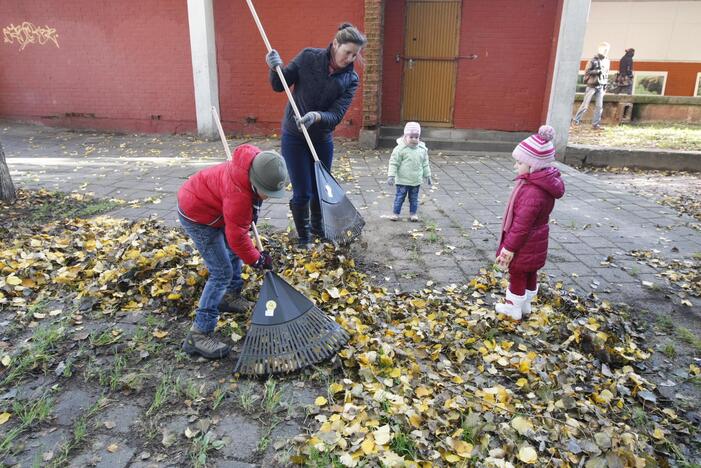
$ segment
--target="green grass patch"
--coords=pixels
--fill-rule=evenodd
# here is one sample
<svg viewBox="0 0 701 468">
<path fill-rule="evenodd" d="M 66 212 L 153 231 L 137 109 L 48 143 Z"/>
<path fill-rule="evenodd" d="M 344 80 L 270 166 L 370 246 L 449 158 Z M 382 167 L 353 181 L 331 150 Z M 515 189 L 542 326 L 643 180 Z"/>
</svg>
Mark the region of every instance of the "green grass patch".
<svg viewBox="0 0 701 468">
<path fill-rule="evenodd" d="M 691 346 L 695 348 L 696 351 L 701 351 L 701 339 L 696 336 L 693 332 L 686 328 L 680 327 L 676 331 L 677 336 L 683 341 Z"/>
<path fill-rule="evenodd" d="M 409 460 L 415 460 L 417 457 L 417 448 L 414 442 L 409 435 L 404 433 L 401 430 L 396 432 L 390 444 L 390 446 L 394 452 L 401 456 L 403 456 Z"/>
<path fill-rule="evenodd" d="M 37 328 L 31 340 L 31 345 L 17 357 L 13 358 L 12 364 L 3 376 L 0 384 L 0 388 L 10 385 L 14 385 L 24 379 L 28 373 L 38 368 L 43 368 L 55 358 L 54 350 L 65 334 L 65 328 L 56 324 Z"/>
<path fill-rule="evenodd" d="M 16 439 L 24 432 L 30 429 L 35 425 L 45 421 L 50 418 L 53 407 L 53 400 L 49 397 L 45 395 L 37 400 L 31 400 L 21 401 L 17 400 L 13 402 L 13 412 L 20 422 L 17 426 L 3 433 L 0 437 L 0 460 L 8 455 L 12 450 Z"/>
<path fill-rule="evenodd" d="M 616 126 L 604 126 L 602 131 L 592 131 L 588 125 L 582 125 L 573 129 L 570 134 L 570 143 L 592 145 L 598 145 L 610 147 L 656 149 L 654 148 L 690 151 L 701 151 L 701 125 L 687 124 L 667 122 L 666 123 L 628 124 Z"/>
<path fill-rule="evenodd" d="M 307 461 L 306 466 L 313 468 L 343 468 L 344 466 L 340 461 L 338 456 L 325 452 L 320 451 L 316 448 L 312 448 Z"/>
</svg>

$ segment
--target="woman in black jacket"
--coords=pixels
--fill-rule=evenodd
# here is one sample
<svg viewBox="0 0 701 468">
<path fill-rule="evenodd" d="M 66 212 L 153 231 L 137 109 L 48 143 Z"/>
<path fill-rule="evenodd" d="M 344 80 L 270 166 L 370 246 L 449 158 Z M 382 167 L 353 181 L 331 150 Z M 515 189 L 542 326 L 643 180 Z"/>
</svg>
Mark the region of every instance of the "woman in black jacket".
<svg viewBox="0 0 701 468">
<path fill-rule="evenodd" d="M 306 127 L 320 160 L 330 172 L 333 159 L 333 131 L 340 122 L 348 109 L 358 86 L 359 79 L 352 66 L 368 40 L 357 28 L 345 22 L 339 28 L 331 44 L 326 48 L 304 48 L 285 68 L 277 51 L 271 50 L 266 57 L 266 62 L 270 68 L 270 81 L 274 91 L 283 92 L 284 88 L 275 69 L 279 65 L 290 88 L 294 85 L 292 93 L 302 118 L 298 120 L 288 102 L 282 122 L 281 150 L 286 163 L 292 185 L 293 195 L 289 203 L 297 232 L 299 246 L 307 248 L 311 241 L 311 236 L 323 237 L 321 211 L 316 192 L 316 183 L 312 156 L 301 129 L 302 124 Z"/>
</svg>

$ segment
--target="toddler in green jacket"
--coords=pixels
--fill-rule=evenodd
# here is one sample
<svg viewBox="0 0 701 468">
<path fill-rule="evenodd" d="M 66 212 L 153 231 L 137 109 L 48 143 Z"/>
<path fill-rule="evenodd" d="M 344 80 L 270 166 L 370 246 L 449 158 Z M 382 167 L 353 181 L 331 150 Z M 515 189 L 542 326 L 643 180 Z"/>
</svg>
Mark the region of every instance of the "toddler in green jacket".
<svg viewBox="0 0 701 468">
<path fill-rule="evenodd" d="M 408 195 L 410 208 L 410 221 L 417 222 L 419 219 L 417 215 L 419 190 L 423 179 L 430 187 L 432 183 L 429 162 L 428 151 L 424 143 L 420 139 L 421 126 L 416 122 L 408 122 L 405 126 L 403 136 L 397 139 L 397 145 L 392 152 L 389 163 L 387 185 L 396 185 L 396 194 L 393 207 L 393 214 L 389 217 L 393 221 L 398 220 L 401 209 L 405 199 Z"/>
</svg>

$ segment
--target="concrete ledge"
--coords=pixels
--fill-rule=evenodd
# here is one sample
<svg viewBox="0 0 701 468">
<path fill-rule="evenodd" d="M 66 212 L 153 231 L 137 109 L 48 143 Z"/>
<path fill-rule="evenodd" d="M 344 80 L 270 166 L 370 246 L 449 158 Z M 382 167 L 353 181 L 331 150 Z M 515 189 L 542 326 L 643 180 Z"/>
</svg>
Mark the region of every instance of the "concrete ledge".
<svg viewBox="0 0 701 468">
<path fill-rule="evenodd" d="M 613 167 L 622 168 L 622 167 L 642 169 L 688 171 L 701 172 L 701 152 L 689 151 L 630 149 L 612 148 L 604 148 L 596 146 L 570 144 L 563 155 L 558 155 L 558 160 L 572 166 Z"/>
</svg>

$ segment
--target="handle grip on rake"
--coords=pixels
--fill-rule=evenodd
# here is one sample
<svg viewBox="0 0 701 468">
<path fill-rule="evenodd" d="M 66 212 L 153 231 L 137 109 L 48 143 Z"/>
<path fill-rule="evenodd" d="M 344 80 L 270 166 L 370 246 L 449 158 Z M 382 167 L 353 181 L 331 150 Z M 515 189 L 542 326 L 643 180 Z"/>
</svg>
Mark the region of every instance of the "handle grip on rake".
<svg viewBox="0 0 701 468">
<path fill-rule="evenodd" d="M 295 102 L 280 66 L 276 66 L 275 69 L 280 79 L 292 108 L 297 119 L 301 120 L 302 116 Z M 246 0 L 247 4 L 267 49 L 269 53 L 272 49 L 272 48 L 252 2 L 252 0 Z M 314 160 L 318 162 L 319 158 L 316 152 L 306 127 L 301 124 L 301 129 L 314 159 Z"/>
</svg>

